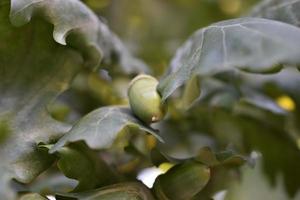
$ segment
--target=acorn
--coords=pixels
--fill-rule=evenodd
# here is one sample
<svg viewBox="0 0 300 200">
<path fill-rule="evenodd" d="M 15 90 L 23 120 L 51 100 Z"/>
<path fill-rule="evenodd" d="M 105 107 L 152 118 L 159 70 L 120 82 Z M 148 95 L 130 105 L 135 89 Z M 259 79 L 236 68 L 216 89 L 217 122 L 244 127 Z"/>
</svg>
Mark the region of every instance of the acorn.
<svg viewBox="0 0 300 200">
<path fill-rule="evenodd" d="M 187 200 L 192 198 L 204 188 L 208 182 L 210 178 L 210 169 L 206 166 L 200 163 L 192 162 L 187 163 L 179 164 L 170 169 L 167 173 L 158 176 L 154 183 L 153 190 L 158 200 Z"/>
<path fill-rule="evenodd" d="M 110 185 L 96 189 L 88 191 L 88 192 L 75 193 L 71 193 L 57 194 L 56 197 L 57 200 L 76 199 L 76 200 L 83 199 L 88 200 L 86 199 L 109 200 L 115 199 L 114 200 L 120 199 L 123 200 L 155 200 L 151 192 L 146 186 L 139 182 L 124 182 L 122 183 L 121 183 Z"/>
<path fill-rule="evenodd" d="M 129 85 L 128 91 L 129 103 L 132 111 L 139 119 L 148 124 L 160 121 L 164 118 L 166 111 L 166 107 L 162 100 L 160 95 L 157 90 L 158 81 L 154 77 L 147 75 L 139 75 L 132 80 Z"/>
</svg>

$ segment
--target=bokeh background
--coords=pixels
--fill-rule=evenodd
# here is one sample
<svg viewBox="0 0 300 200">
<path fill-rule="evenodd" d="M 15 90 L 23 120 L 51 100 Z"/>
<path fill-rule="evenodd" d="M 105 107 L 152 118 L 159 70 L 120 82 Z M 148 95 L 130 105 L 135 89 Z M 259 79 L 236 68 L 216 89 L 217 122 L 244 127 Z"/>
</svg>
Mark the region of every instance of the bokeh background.
<svg viewBox="0 0 300 200">
<path fill-rule="evenodd" d="M 167 173 L 176 165 L 197 160 L 210 166 L 211 177 L 208 183 L 193 199 L 216 200 L 296 200 L 300 199 L 300 80 L 299 69 L 290 67 L 273 74 L 253 74 L 243 71 L 223 71 L 214 75 L 193 77 L 175 91 L 165 105 L 169 108 L 165 119 L 151 125 L 166 142 L 159 142 L 154 136 L 140 133 L 138 129 L 125 129 L 115 138 L 114 143 L 108 148 L 93 151 L 81 141 L 68 146 L 94 155 L 91 160 L 100 161 L 105 170 L 91 163 L 91 167 L 110 177 L 108 181 L 87 189 L 93 189 L 122 181 L 135 181 L 139 179 L 151 188 L 158 174 Z M 128 105 L 127 91 L 131 80 L 139 73 L 148 73 L 159 79 L 168 71 L 169 64 L 176 51 L 189 37 L 195 31 L 216 22 L 248 15 L 254 5 L 260 2 L 259 0 L 81 0 L 98 15 L 99 19 L 107 25 L 122 41 L 132 54 L 140 59 L 132 58 L 117 37 L 112 37 L 112 41 L 102 41 L 104 55 L 107 43 L 112 42 L 115 50 L 107 49 L 107 57 L 101 61 L 100 68 L 93 71 L 83 67 L 73 80 L 69 87 L 47 106 L 49 113 L 58 121 L 74 124 L 85 115 L 95 109 L 111 106 Z M 30 184 L 23 184 L 13 181 L 14 187 L 18 192 L 33 191 L 54 198 L 52 194 L 69 192 L 76 186 L 77 182 L 66 177 L 57 165 L 53 165 Z M 189 184 L 183 184 L 179 181 L 177 187 L 171 191 L 184 192 L 193 187 Z M 0 132 L 9 133 L 9 128 L 0 124 Z M 81 162 L 70 158 L 73 169 L 82 169 L 72 162 Z M 269 52 L 261 53 L 262 57 L 268 59 Z M 115 172 L 116 176 L 108 174 L 104 172 Z M 123 61 L 121 53 L 127 56 Z M 101 179 L 90 174 L 97 181 Z M 52 35 L 48 34 L 53 44 Z M 48 57 L 52 60 L 52 52 Z M 39 85 L 39 77 L 35 77 Z M 201 98 L 197 98 L 201 92 Z M 85 159 L 89 156 L 81 156 Z M 233 158 L 233 162 L 227 161 Z M 238 44 L 239 40 L 233 41 Z"/>
<path fill-rule="evenodd" d="M 231 188 L 226 200 L 274 199 L 278 200 L 295 199 L 300 199 L 300 193 L 295 194 L 299 186 L 299 177 L 296 167 L 300 165 L 299 157 L 300 141 L 299 131 L 300 111 L 299 87 L 297 85 L 300 81 L 297 70 L 293 71 L 288 71 L 275 75 L 252 75 L 244 73 L 236 80 L 226 79 L 218 80 L 221 85 L 221 91 L 214 96 L 208 98 L 207 102 L 202 102 L 187 115 L 181 112 L 178 108 L 180 98 L 171 99 L 169 103 L 169 115 L 166 120 L 157 126 L 167 143 L 162 145 L 150 137 L 142 138 L 133 136 L 120 139 L 120 146 L 138 147 L 139 151 L 148 156 L 151 148 L 158 146 L 159 149 L 172 155 L 182 156 L 193 155 L 203 146 L 209 146 L 216 150 L 224 150 L 230 145 L 240 153 L 247 155 L 258 154 L 264 158 L 264 162 L 258 162 L 254 169 L 247 166 L 240 171 L 221 169 L 216 170 L 208 186 L 195 199 L 205 196 L 210 198 L 214 194 L 219 195 L 221 200 L 225 189 Z M 146 63 L 152 70 L 151 74 L 159 79 L 166 71 L 170 61 L 176 50 L 194 32 L 199 29 L 215 22 L 247 15 L 251 9 L 260 0 L 83 0 L 112 31 L 117 34 L 134 55 Z M 103 106 L 124 104 L 128 104 L 127 93 L 128 83 L 137 74 L 114 71 L 117 66 L 108 72 L 104 70 L 94 72 L 82 71 L 74 80 L 70 89 L 62 94 L 50 108 L 51 113 L 54 118 L 72 123 L 92 110 Z M 151 186 L 155 178 L 162 170 L 166 170 L 171 166 L 162 166 L 158 169 L 151 166 L 144 157 L 140 158 L 136 155 L 124 156 L 124 152 L 105 152 L 104 160 L 113 166 L 119 166 L 118 170 L 132 178 L 138 177 Z M 283 117 L 266 109 L 272 106 L 289 112 L 288 117 Z M 245 90 L 253 98 L 254 104 L 242 102 L 240 97 L 246 97 L 240 94 L 241 90 Z M 127 141 L 138 141 L 133 145 Z M 146 147 L 140 144 L 146 143 Z"/>
<path fill-rule="evenodd" d="M 153 70 L 154 75 L 158 76 L 162 74 L 166 68 L 171 57 L 179 46 L 195 31 L 200 28 L 215 22 L 227 19 L 238 17 L 247 13 L 251 6 L 258 2 L 258 0 L 85 0 L 83 1 L 99 15 L 108 25 L 126 44 L 134 54 L 145 61 Z"/>
</svg>

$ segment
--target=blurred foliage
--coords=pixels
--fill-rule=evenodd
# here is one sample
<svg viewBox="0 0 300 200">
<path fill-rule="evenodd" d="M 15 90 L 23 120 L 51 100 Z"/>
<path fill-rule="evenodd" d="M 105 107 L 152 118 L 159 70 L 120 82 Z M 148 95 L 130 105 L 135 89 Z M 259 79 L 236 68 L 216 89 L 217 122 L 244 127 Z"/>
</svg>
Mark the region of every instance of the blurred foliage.
<svg viewBox="0 0 300 200">
<path fill-rule="evenodd" d="M 226 200 L 234 200 L 239 199 L 252 200 L 250 199 L 262 200 L 266 197 L 273 200 L 283 200 L 299 199 L 300 197 L 299 195 L 293 198 L 291 198 L 285 193 L 283 185 L 282 176 L 277 176 L 273 186 L 269 185 L 264 178 L 264 175 L 261 164 L 261 160 L 259 159 L 254 169 L 252 168 L 244 167 L 241 171 L 242 177 L 241 175 L 242 182 L 233 182 L 229 188 L 226 195 Z"/>
<path fill-rule="evenodd" d="M 135 54 L 144 60 L 153 67 L 155 75 L 161 75 L 165 70 L 171 57 L 182 42 L 196 30 L 200 28 L 221 20 L 237 17 L 242 13 L 246 13 L 258 0 L 170 0 L 153 0 L 149 1 L 135 0 L 84 0 L 95 12 L 104 18 L 106 22 L 126 43 Z"/>
<path fill-rule="evenodd" d="M 53 86 L 66 88 L 72 77 L 74 77 L 67 90 L 61 93 L 56 90 L 47 97 L 47 101 L 33 106 L 34 110 L 28 109 L 25 116 L 29 118 L 34 115 L 37 108 L 48 111 L 54 119 L 66 126 L 59 136 L 36 141 L 34 133 L 39 128 L 48 128 L 43 123 L 39 123 L 40 116 L 36 117 L 37 121 L 32 122 L 38 128 L 26 129 L 26 140 L 19 138 L 12 148 L 22 152 L 18 145 L 27 142 L 27 149 L 34 150 L 31 154 L 13 165 L 21 175 L 31 176 L 25 185 L 21 179 L 11 181 L 12 189 L 22 199 L 45 199 L 34 192 L 44 195 L 56 195 L 57 199 L 154 199 L 184 199 L 207 200 L 219 195 L 229 200 L 252 199 L 269 199 L 296 200 L 300 199 L 300 98 L 300 72 L 294 68 L 288 68 L 273 74 L 252 74 L 242 71 L 222 72 L 207 76 L 189 76 L 187 83 L 174 92 L 168 100 L 168 113 L 166 119 L 149 127 L 138 119 L 129 109 L 118 106 L 128 106 L 127 92 L 128 84 L 133 77 L 141 72 L 153 74 L 159 78 L 170 71 L 170 61 L 176 50 L 194 31 L 219 21 L 239 17 L 251 12 L 252 7 L 259 0 L 121 0 L 81 0 L 98 15 L 100 21 L 85 29 L 89 34 L 100 24 L 109 26 L 125 43 L 124 47 L 113 33 L 108 33 L 109 43 L 96 41 L 104 52 L 104 60 L 100 65 L 102 69 L 90 69 L 72 65 L 78 73 L 69 71 L 68 81 Z M 34 23 L 39 24 L 39 29 L 33 29 L 32 23 L 26 26 L 28 35 L 35 35 L 37 44 L 43 45 L 41 37 L 45 37 L 54 47 L 65 50 L 71 45 L 57 47 L 52 38 L 52 28 L 41 19 L 34 19 Z M 135 180 L 140 170 L 157 165 L 165 173 L 157 178 L 153 190 L 146 187 Z M 0 121 L 0 145 L 5 144 L 13 133 L 10 124 L 11 117 Z M 0 178 L 4 177 L 6 182 L 0 187 L 5 192 L 11 178 L 6 172 L 9 165 L 0 164 Z M 48 77 L 46 73 L 31 80 L 31 70 L 24 70 L 28 75 L 25 82 L 29 80 L 38 86 Z M 71 40 L 73 46 L 67 51 L 84 51 L 83 58 L 91 58 L 85 54 L 86 46 Z M 64 55 L 51 49 L 49 55 L 44 48 L 45 58 L 56 64 L 55 54 Z M 22 35 L 22 28 L 13 28 L 18 34 L 18 42 L 23 44 L 27 35 Z M 35 62 L 36 66 L 32 67 L 29 56 L 27 65 L 33 70 L 39 66 L 48 67 Z M 125 46 L 146 63 L 131 57 Z M 33 89 L 28 95 L 41 96 L 46 95 Z M 26 123 L 21 120 L 21 126 L 15 125 L 21 133 Z M 23 56 L 26 49 L 19 54 L 14 50 L 14 56 Z M 60 66 L 51 70 L 55 77 Z M 7 26 L 8 9 L 0 15 L 5 15 Z M 8 0 L 4 1 L 1 8 L 8 5 Z M 101 40 L 103 35 L 97 32 L 96 36 Z M 50 97 L 58 95 L 56 99 L 50 102 Z M 257 157 L 259 162 L 251 169 Z M 49 154 L 44 150 L 50 150 L 54 154 Z M 47 167 L 47 171 L 36 178 Z M 7 47 L 0 44 L 0 50 Z M 76 52 L 75 57 L 82 59 Z M 75 124 L 72 129 L 68 124 Z M 250 164 L 239 168 L 244 163 Z M 87 10 L 79 6 L 81 11 Z M 81 19 L 81 15 L 73 15 Z M 0 100 L 0 112 L 2 104 Z"/>
</svg>

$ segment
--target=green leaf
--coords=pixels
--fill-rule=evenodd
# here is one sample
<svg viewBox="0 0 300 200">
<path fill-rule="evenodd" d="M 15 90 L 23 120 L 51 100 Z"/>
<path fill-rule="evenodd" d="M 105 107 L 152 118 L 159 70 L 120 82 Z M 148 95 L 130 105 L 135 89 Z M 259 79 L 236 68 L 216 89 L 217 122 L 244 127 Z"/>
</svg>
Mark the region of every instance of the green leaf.
<svg viewBox="0 0 300 200">
<path fill-rule="evenodd" d="M 74 125 L 72 129 L 61 138 L 53 147 L 49 152 L 52 153 L 60 149 L 65 145 L 69 143 L 82 140 L 86 142 L 91 149 L 100 149 L 109 148 L 113 143 L 119 134 L 124 134 L 134 129 L 138 129 L 145 132 L 149 133 L 153 135 L 162 141 L 162 140 L 151 127 L 148 127 L 139 120 L 134 116 L 129 108 L 123 107 L 116 107 L 113 106 L 109 107 L 104 107 L 95 110 L 91 112 L 85 116 Z"/>
<path fill-rule="evenodd" d="M 163 100 L 166 100 L 176 89 L 184 84 L 191 78 L 196 75 L 205 76 L 210 76 L 222 72 L 233 70 L 242 70 L 257 73 L 269 73 L 280 70 L 283 64 L 296 65 L 300 64 L 300 30 L 296 27 L 280 22 L 265 19 L 253 18 L 242 18 L 220 22 L 199 30 L 190 37 L 177 52 L 171 63 L 168 73 L 159 83 L 158 89 L 162 95 Z"/>
<path fill-rule="evenodd" d="M 236 116 L 240 119 L 239 123 L 242 129 L 243 133 L 244 140 L 246 148 L 250 151 L 256 150 L 262 153 L 263 163 L 263 170 L 268 176 L 270 183 L 274 184 L 278 175 L 281 174 L 283 179 L 284 187 L 289 195 L 293 196 L 299 191 L 300 179 L 298 171 L 300 167 L 300 151 L 296 144 L 290 137 L 286 131 L 273 126 L 264 122 L 248 117 Z M 270 119 L 269 115 L 265 115 L 265 118 Z"/>
<path fill-rule="evenodd" d="M 22 156 L 10 165 L 14 169 L 15 175 L 14 179 L 15 178 L 19 181 L 25 183 L 27 183 L 34 179 L 42 172 L 46 169 L 49 168 L 56 159 L 54 155 L 49 155 L 47 151 L 45 149 L 35 148 L 32 150 L 34 151 L 29 153 Z"/>
<path fill-rule="evenodd" d="M 130 182 L 126 183 L 122 183 L 109 186 L 105 187 L 95 190 L 87 192 L 80 193 L 60 194 L 56 195 L 56 199 L 59 200 L 68 200 L 68 199 L 72 200 L 76 199 L 77 200 L 120 200 L 118 199 L 127 200 L 154 200 L 154 199 L 151 193 L 143 184 L 136 182 Z"/>
<path fill-rule="evenodd" d="M 270 112 L 267 112 L 257 108 L 250 107 L 242 113 L 237 112 L 233 113 L 230 111 L 222 109 L 212 109 L 202 108 L 194 109 L 194 112 L 190 111 L 189 114 L 193 114 L 196 116 L 190 120 L 192 120 L 199 124 L 195 129 L 206 130 L 215 137 L 219 144 L 225 146 L 229 143 L 239 150 L 237 152 L 243 152 L 250 153 L 254 150 L 258 151 L 262 154 L 263 164 L 263 169 L 269 180 L 273 185 L 277 176 L 282 176 L 284 187 L 290 196 L 295 195 L 299 191 L 300 179 L 299 174 L 297 171 L 300 166 L 300 151 L 297 144 L 288 132 L 287 127 L 287 122 L 288 118 L 283 117 Z M 206 120 L 201 119 L 206 117 Z"/>
<path fill-rule="evenodd" d="M 29 186 L 24 190 L 42 194 L 49 194 L 62 193 L 66 193 L 70 191 L 75 188 L 78 183 L 76 180 L 67 178 L 64 174 L 59 172 L 60 171 L 56 171 L 54 172 L 49 170 L 45 172 L 44 171 L 43 176 L 42 176 L 35 180 L 32 184 L 26 186 Z"/>
<path fill-rule="evenodd" d="M 247 162 L 252 165 L 253 165 L 253 162 L 249 159 L 244 156 L 239 155 L 231 150 L 228 150 L 217 153 L 214 153 L 209 147 L 205 147 L 201 149 L 200 150 L 198 154 L 195 158 L 195 160 L 200 162 L 208 166 L 215 166 L 219 165 L 230 166 L 238 166 L 242 165 Z"/>
<path fill-rule="evenodd" d="M 254 166 L 255 162 L 256 161 L 252 158 L 241 155 L 231 150 L 227 150 L 219 152 L 215 152 L 209 147 L 202 147 L 198 152 L 198 154 L 192 157 L 183 159 L 183 158 L 172 157 L 172 156 L 160 151 L 157 149 L 153 149 L 151 153 L 151 159 L 152 163 L 156 166 L 158 166 L 162 163 L 166 162 L 177 163 L 175 164 L 181 163 L 185 161 L 191 160 L 199 162 L 207 166 L 212 167 L 220 166 L 233 167 L 237 167 L 242 165 L 246 163 L 250 166 Z"/>
<path fill-rule="evenodd" d="M 300 8 L 300 0 L 264 0 L 256 6 L 252 10 L 250 15 L 254 17 L 260 17 L 285 22 L 299 27 L 300 25 L 300 16 L 299 12 Z"/>
<path fill-rule="evenodd" d="M 268 90 L 279 90 L 277 95 L 288 95 L 292 97 L 297 101 L 300 101 L 300 99 L 298 96 L 299 92 L 300 94 L 300 89 L 298 86 L 300 83 L 300 74 L 298 70 L 294 68 L 286 68 L 284 69 L 278 73 L 274 74 L 263 75 L 259 75 L 246 73 L 241 74 L 241 78 L 245 83 L 246 84 L 258 91 L 263 89 L 265 88 L 267 89 L 265 93 L 269 93 L 269 91 Z"/>
<path fill-rule="evenodd" d="M 184 87 L 184 94 L 189 93 L 200 93 L 200 95 L 196 96 L 195 94 L 194 96 L 186 106 L 189 106 L 189 111 L 199 105 L 204 106 L 217 107 L 221 107 L 225 109 L 230 109 L 234 104 L 234 103 L 238 101 L 241 95 L 240 92 L 233 83 L 228 83 L 213 77 L 207 77 L 200 80 L 199 79 L 200 85 L 198 91 L 193 91 L 193 88 Z"/>
<path fill-rule="evenodd" d="M 181 105 L 183 109 L 187 109 L 190 108 L 191 104 L 193 104 L 196 98 L 197 99 L 200 95 L 200 89 L 201 87 L 199 83 L 200 81 L 198 76 L 193 76 L 195 77 L 191 77 L 191 78 L 187 83 L 184 89 L 184 91 L 182 97 Z"/>
<path fill-rule="evenodd" d="M 22 195 L 20 199 L 18 200 L 47 200 L 47 198 L 41 196 L 41 195 L 34 193 L 30 193 L 28 194 Z"/>
<path fill-rule="evenodd" d="M 9 134 L 1 145 L 0 156 L 2 160 L 0 166 L 1 176 L 0 196 L 6 199 L 11 199 L 13 195 L 6 196 L 10 191 L 5 188 L 11 178 L 15 178 L 19 181 L 27 183 L 32 181 L 33 178 L 48 167 L 52 159 L 48 155 L 41 160 L 34 160 L 41 157 L 37 151 L 35 151 L 37 143 L 41 142 L 45 143 L 60 136 L 60 133 L 67 131 L 69 126 L 55 121 L 49 117 L 46 108 L 47 104 L 61 91 L 66 87 L 66 83 L 70 81 L 73 75 L 79 68 L 82 62 L 79 54 L 72 50 L 57 44 L 53 41 L 51 33 L 51 25 L 39 19 L 33 19 L 30 24 L 19 28 L 15 28 L 10 25 L 9 18 L 9 8 L 8 4 L 1 4 L 0 9 L 0 37 L 2 42 L 0 46 L 0 57 L 1 69 L 0 77 L 1 81 L 0 86 L 0 121 L 7 123 Z M 27 166 L 24 170 L 19 166 Z M 33 162 L 27 162 L 28 158 Z M 26 163 L 21 162 L 26 160 Z"/>
<path fill-rule="evenodd" d="M 211 118 L 211 126 L 216 130 L 213 130 L 213 134 L 217 137 L 219 141 L 235 142 L 234 139 L 242 139 L 243 145 L 239 149 L 248 153 L 250 153 L 255 150 L 262 154 L 263 164 L 263 169 L 271 184 L 273 186 L 277 176 L 282 176 L 284 187 L 289 195 L 292 196 L 299 190 L 299 181 L 300 179 L 297 171 L 300 166 L 300 151 L 296 144 L 285 129 L 285 119 L 280 118 L 276 119 L 276 117 L 273 113 L 260 111 L 256 110 L 252 107 L 250 107 L 248 113 L 236 113 L 220 111 L 216 111 L 211 115 L 215 116 Z M 258 113 L 253 116 L 251 112 Z M 239 142 L 234 145 L 239 147 Z"/>
<path fill-rule="evenodd" d="M 151 161 L 154 166 L 158 167 L 162 164 L 165 163 L 169 163 L 178 164 L 183 162 L 189 159 L 176 158 L 170 156 L 166 154 L 157 148 L 153 148 L 150 153 L 150 157 Z"/>
<path fill-rule="evenodd" d="M 118 38 L 110 32 L 106 25 L 99 21 L 97 17 L 84 4 L 77 0 L 54 1 L 16 0 L 5 0 L 0 2 L 0 37 L 1 41 L 0 48 L 0 106 L 1 142 L 0 155 L 1 159 L 0 168 L 0 197 L 6 199 L 14 199 L 15 195 L 9 188 L 9 181 L 13 178 L 24 183 L 29 183 L 52 163 L 53 157 L 49 155 L 42 156 L 36 149 L 36 144 L 49 142 L 55 140 L 70 129 L 69 125 L 55 121 L 48 115 L 47 106 L 59 93 L 68 88 L 68 84 L 76 73 L 84 66 L 97 67 L 103 56 L 105 63 L 117 54 L 119 64 L 127 63 L 131 58 L 129 53 L 125 51 Z"/>
<path fill-rule="evenodd" d="M 208 182 L 210 178 L 210 169 L 206 166 L 202 164 L 194 162 L 184 162 L 186 163 L 179 164 L 173 167 L 164 174 L 158 176 L 154 183 L 153 190 L 155 193 L 157 198 L 163 200 L 171 199 L 182 200 L 190 199 L 194 196 L 204 188 Z"/>
<path fill-rule="evenodd" d="M 8 121 L 7 123 L 4 119 L 3 121 L 0 121 L 0 144 L 5 142 L 6 138 L 9 136 L 11 131 L 9 126 L 8 123 Z"/>
<path fill-rule="evenodd" d="M 182 116 L 176 120 L 172 121 L 172 119 L 167 120 L 167 119 L 160 123 L 158 127 L 156 127 L 160 130 L 162 138 L 166 141 L 163 143 L 158 143 L 157 148 L 162 154 L 175 160 L 177 159 L 182 160 L 189 159 L 195 157 L 198 153 L 200 149 L 207 146 L 214 147 L 215 145 L 213 138 L 210 137 L 203 133 L 195 132 L 195 130 L 189 128 L 191 124 L 190 119 L 186 120 L 187 115 Z"/>
<path fill-rule="evenodd" d="M 241 199 L 248 200 L 253 200 L 251 199 L 260 200 L 268 199 L 277 200 L 290 200 L 294 199 L 295 200 L 300 198 L 300 192 L 296 197 L 292 198 L 286 193 L 283 186 L 281 177 L 277 175 L 275 183 L 273 186 L 269 183 L 262 169 L 262 161 L 263 160 L 259 159 L 254 169 L 246 166 L 241 170 L 241 178 L 233 183 L 230 184 L 228 190 L 227 189 L 225 200 L 237 200 Z"/>
<path fill-rule="evenodd" d="M 201 121 L 199 118 L 195 119 L 189 117 L 189 115 L 185 115 L 186 120 L 188 124 L 185 125 L 183 119 L 179 119 L 180 123 L 177 121 L 166 120 L 160 124 L 159 130 L 161 131 L 161 136 L 165 139 L 165 143 L 159 143 L 151 152 L 151 160 L 154 165 L 157 166 L 164 162 L 169 162 L 178 164 L 186 161 L 191 160 L 199 162 L 208 166 L 223 166 L 234 167 L 242 165 L 246 163 L 253 166 L 253 159 L 247 156 L 244 156 L 228 148 L 224 150 L 220 151 L 215 151 L 218 147 L 217 141 L 213 140 L 213 137 L 211 137 L 206 134 L 197 132 L 192 132 L 200 129 L 198 127 L 194 127 L 191 123 L 202 124 L 207 124 L 207 122 L 203 122 L 199 123 Z M 196 115 L 200 116 L 204 115 L 208 116 L 207 110 L 206 112 L 198 112 L 194 110 Z M 222 124 L 216 121 L 214 122 L 218 124 Z M 223 139 L 226 143 L 229 141 Z M 182 128 L 187 125 L 186 129 Z M 191 110 L 188 114 L 192 114 Z M 230 130 L 228 127 L 225 128 Z M 224 131 L 222 134 L 224 135 Z M 233 142 L 230 138 L 231 142 Z"/>
<path fill-rule="evenodd" d="M 139 60 L 133 57 L 132 56 L 117 36 L 109 30 L 106 24 L 102 23 L 94 13 L 82 3 L 78 0 L 71 0 L 61 1 L 57 0 L 53 1 L 39 0 L 41 1 L 31 0 L 11 0 L 11 5 L 10 18 L 13 25 L 18 26 L 26 24 L 36 15 L 43 17 L 47 21 L 54 25 L 53 36 L 54 40 L 58 43 L 64 45 L 68 44 L 70 46 L 81 52 L 86 61 L 85 64 L 92 67 L 98 66 L 103 58 L 103 62 L 106 64 L 111 64 L 113 57 L 117 57 L 117 61 L 125 72 L 129 73 L 134 72 L 143 72 L 148 71 L 147 66 Z"/>
<path fill-rule="evenodd" d="M 270 91 L 266 90 L 265 87 L 276 84 L 285 88 L 282 92 L 285 93 L 289 92 L 296 94 L 298 90 L 296 86 L 299 78 L 299 71 L 295 68 L 286 68 L 275 74 L 256 74 L 239 71 L 222 73 L 216 75 L 212 77 L 204 77 L 200 79 L 197 88 L 188 87 L 190 83 L 189 81 L 184 89 L 182 100 L 183 102 L 186 98 L 185 94 L 192 94 L 190 100 L 187 104 L 190 110 L 198 106 L 205 106 L 223 108 L 231 111 L 238 103 L 250 104 L 260 109 L 263 109 L 279 115 L 285 116 L 289 114 L 287 111 L 280 107 L 274 98 L 277 97 L 270 93 Z M 195 94 L 201 91 L 201 95 L 195 95 Z"/>
<path fill-rule="evenodd" d="M 77 192 L 93 189 L 117 182 L 118 178 L 109 166 L 100 158 L 98 154 L 90 149 L 83 143 L 76 143 L 70 145 L 66 147 L 61 148 L 56 154 L 59 158 L 57 164 L 58 168 L 64 173 L 66 177 L 78 180 L 79 182 L 75 189 L 72 191 Z M 49 149 L 53 146 L 51 145 L 44 145 L 43 147 Z"/>
</svg>

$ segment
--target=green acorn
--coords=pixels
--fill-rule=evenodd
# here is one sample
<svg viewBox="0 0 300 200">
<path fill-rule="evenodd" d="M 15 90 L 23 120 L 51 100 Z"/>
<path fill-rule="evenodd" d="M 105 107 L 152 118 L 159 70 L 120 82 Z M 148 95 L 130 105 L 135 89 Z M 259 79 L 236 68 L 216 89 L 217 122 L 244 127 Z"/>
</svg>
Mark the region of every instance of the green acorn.
<svg viewBox="0 0 300 200">
<path fill-rule="evenodd" d="M 195 196 L 195 195 L 201 191 L 208 182 L 210 178 L 210 169 L 206 166 L 202 164 L 194 162 L 190 162 L 178 165 L 177 165 L 169 170 L 168 172 L 164 174 L 159 176 L 155 181 L 153 189 L 156 196 L 159 200 L 188 200 Z"/>
<path fill-rule="evenodd" d="M 120 183 L 107 186 L 100 188 L 79 193 L 72 193 L 60 194 L 56 195 L 56 199 L 59 200 L 65 200 L 70 199 L 83 200 L 81 199 L 88 200 L 122 200 L 154 200 L 153 196 L 150 191 L 146 186 L 139 182 L 122 182 L 124 183 Z"/>
<path fill-rule="evenodd" d="M 139 75 L 131 81 L 128 91 L 129 102 L 132 112 L 141 120 L 148 124 L 162 120 L 165 115 L 166 111 L 165 105 L 163 103 L 160 95 L 157 90 L 158 81 L 154 77 L 147 75 Z"/>
</svg>

